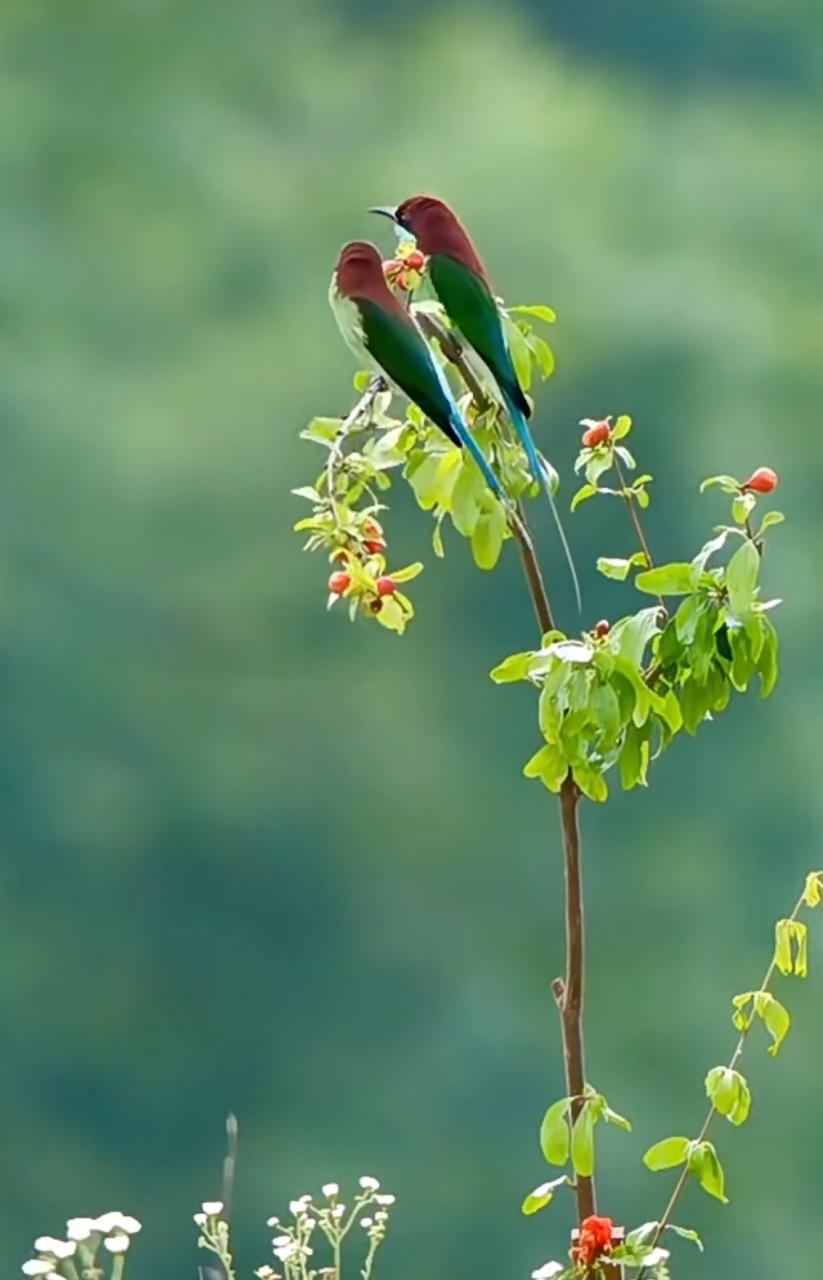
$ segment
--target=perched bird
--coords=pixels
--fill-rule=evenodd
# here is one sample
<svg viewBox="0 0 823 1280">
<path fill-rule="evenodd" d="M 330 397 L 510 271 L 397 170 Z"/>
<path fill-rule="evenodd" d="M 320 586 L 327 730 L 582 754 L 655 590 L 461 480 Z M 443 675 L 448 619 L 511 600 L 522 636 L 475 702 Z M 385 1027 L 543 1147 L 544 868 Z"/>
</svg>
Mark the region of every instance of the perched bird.
<svg viewBox="0 0 823 1280">
<path fill-rule="evenodd" d="M 499 482 L 461 415 L 450 388 L 415 321 L 390 290 L 384 277 L 382 260 L 378 248 L 369 242 L 356 241 L 346 244 L 340 253 L 331 281 L 329 300 L 343 337 L 358 357 L 381 373 L 407 396 L 455 444 L 469 451 L 496 498 L 506 501 Z"/>
<path fill-rule="evenodd" d="M 428 259 L 427 270 L 434 291 L 449 318 L 467 345 L 477 353 L 497 384 L 501 398 L 527 456 L 534 478 L 542 482 L 550 500 L 555 520 L 572 576 L 579 604 L 580 598 L 578 581 L 567 540 L 555 506 L 547 475 L 538 455 L 528 423 L 532 410 L 518 379 L 505 334 L 502 318 L 488 274 L 467 232 L 456 215 L 444 201 L 432 196 L 422 195 L 409 198 L 397 207 L 375 207 L 371 211 L 391 218 L 414 237 L 419 248 Z"/>
</svg>

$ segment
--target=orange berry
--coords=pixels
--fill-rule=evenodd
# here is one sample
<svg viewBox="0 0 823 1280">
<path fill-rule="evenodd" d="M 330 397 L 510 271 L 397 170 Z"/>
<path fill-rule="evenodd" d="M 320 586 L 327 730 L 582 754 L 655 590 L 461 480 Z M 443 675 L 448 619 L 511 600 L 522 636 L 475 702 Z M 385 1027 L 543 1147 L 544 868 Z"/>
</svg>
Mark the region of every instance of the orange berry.
<svg viewBox="0 0 823 1280">
<path fill-rule="evenodd" d="M 748 490 L 762 494 L 770 494 L 778 485 L 778 476 L 772 468 L 762 467 L 755 470 L 748 480 L 741 487 L 742 491 Z"/>
<path fill-rule="evenodd" d="M 396 592 L 397 588 L 396 584 L 391 577 L 384 576 L 377 579 L 377 591 L 379 596 L 391 596 Z"/>
<path fill-rule="evenodd" d="M 347 573 L 338 571 L 331 574 L 328 583 L 328 588 L 331 594 L 340 595 L 344 594 L 351 584 L 351 576 Z"/>
<path fill-rule="evenodd" d="M 418 250 L 414 250 L 406 257 L 405 261 L 408 268 L 418 272 L 422 271 L 425 265 L 425 256 Z"/>
<path fill-rule="evenodd" d="M 379 554 L 385 547 L 385 541 L 381 539 L 377 540 L 369 540 L 365 542 L 365 549 L 370 554 Z"/>
</svg>

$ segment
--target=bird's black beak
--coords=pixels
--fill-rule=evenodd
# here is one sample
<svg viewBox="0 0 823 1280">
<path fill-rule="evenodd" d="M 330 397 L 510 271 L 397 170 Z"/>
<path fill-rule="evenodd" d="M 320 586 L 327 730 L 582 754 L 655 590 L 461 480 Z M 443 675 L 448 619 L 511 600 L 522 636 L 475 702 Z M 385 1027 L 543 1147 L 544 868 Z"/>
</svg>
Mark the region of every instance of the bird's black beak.
<svg viewBox="0 0 823 1280">
<path fill-rule="evenodd" d="M 377 207 L 372 207 L 367 211 L 384 216 L 396 222 L 397 207 L 389 206 L 375 206 Z"/>
</svg>

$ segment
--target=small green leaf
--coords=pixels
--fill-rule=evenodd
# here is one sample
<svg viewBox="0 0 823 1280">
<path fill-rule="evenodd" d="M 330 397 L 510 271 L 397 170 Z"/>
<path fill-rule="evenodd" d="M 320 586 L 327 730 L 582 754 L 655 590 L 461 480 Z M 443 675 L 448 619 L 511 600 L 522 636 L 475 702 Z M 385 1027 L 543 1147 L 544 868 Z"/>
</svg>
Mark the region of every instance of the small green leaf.
<svg viewBox="0 0 823 1280">
<path fill-rule="evenodd" d="M 750 492 L 736 494 L 732 502 L 732 516 L 736 523 L 741 526 L 745 525 L 756 503 L 756 498 L 754 493 Z"/>
<path fill-rule="evenodd" d="M 706 1192 L 722 1202 L 727 1204 L 727 1199 L 724 1193 L 724 1175 L 714 1147 L 709 1141 L 693 1144 L 688 1159 L 689 1170 Z"/>
<path fill-rule="evenodd" d="M 790 1015 L 783 1005 L 769 992 L 761 991 L 754 994 L 754 1011 L 763 1021 L 772 1038 L 773 1042 L 768 1049 L 769 1055 L 776 1056 L 782 1043 L 790 1028 L 791 1022 Z"/>
<path fill-rule="evenodd" d="M 700 486 L 700 492 L 703 493 L 710 487 L 715 486 L 720 486 L 724 492 L 735 493 L 739 491 L 740 487 L 739 482 L 733 477 L 726 475 L 718 475 L 704 480 Z"/>
<path fill-rule="evenodd" d="M 513 306 L 508 309 L 510 313 L 531 316 L 542 320 L 547 323 L 554 323 L 556 320 L 556 314 L 550 307 L 540 304 L 526 305 Z"/>
<path fill-rule="evenodd" d="M 782 974 L 806 977 L 808 970 L 808 931 L 806 925 L 799 921 L 786 919 L 776 922 L 776 933 L 775 963 Z"/>
<path fill-rule="evenodd" d="M 443 513 L 441 512 L 435 522 L 432 534 L 432 546 L 435 556 L 441 559 L 445 557 L 445 551 L 442 534 L 442 519 Z"/>
<path fill-rule="evenodd" d="M 571 1141 L 571 1161 L 576 1174 L 581 1177 L 591 1177 L 594 1171 L 595 1163 L 594 1138 L 594 1117 L 590 1104 L 585 1101 L 572 1128 Z"/>
<path fill-rule="evenodd" d="M 481 514 L 485 485 L 482 475 L 476 465 L 468 465 L 464 459 L 455 478 L 450 497 L 450 506 L 452 521 L 456 529 L 463 536 L 471 539 Z"/>
<path fill-rule="evenodd" d="M 728 1066 L 721 1066 L 712 1069 L 707 1075 L 705 1083 L 707 1095 L 716 1111 L 730 1120 L 732 1124 L 738 1126 L 745 1122 L 750 1110 L 751 1096 L 747 1083 L 739 1072 Z"/>
<path fill-rule="evenodd" d="M 659 1171 L 679 1166 L 685 1162 L 690 1143 L 686 1137 L 670 1137 L 654 1145 L 647 1150 L 643 1158 L 644 1165 L 652 1171 Z"/>
<path fill-rule="evenodd" d="M 806 905 L 813 909 L 818 906 L 823 902 L 823 872 L 812 872 L 807 876 L 805 884 L 803 897 Z"/>
<path fill-rule="evenodd" d="M 501 552 L 506 530 L 506 517 L 500 504 L 496 500 L 492 506 L 481 512 L 471 538 L 472 551 L 476 563 L 481 569 L 492 570 L 497 563 Z"/>
<path fill-rule="evenodd" d="M 598 489 L 596 485 L 589 483 L 582 486 L 575 494 L 572 499 L 570 508 L 572 512 L 584 501 L 594 496 L 598 493 Z"/>
<path fill-rule="evenodd" d="M 526 338 L 518 325 L 507 317 L 505 325 L 507 343 L 518 380 L 524 391 L 528 391 L 531 385 L 532 375 L 532 366 L 530 349 Z"/>
<path fill-rule="evenodd" d="M 700 1237 L 695 1230 L 681 1227 L 673 1224 L 668 1224 L 667 1229 L 671 1231 L 680 1237 L 695 1244 L 698 1248 L 700 1252 L 704 1251 L 702 1242 Z"/>
<path fill-rule="evenodd" d="M 646 553 L 638 552 L 627 559 L 601 557 L 597 558 L 597 570 L 607 578 L 619 581 L 624 581 L 633 567 L 638 566 L 645 568 L 647 564 Z"/>
<path fill-rule="evenodd" d="M 523 771 L 525 776 L 529 778 L 539 778 L 551 792 L 558 793 L 568 772 L 568 763 L 561 747 L 552 743 L 547 743 L 528 761 Z"/>
<path fill-rule="evenodd" d="M 547 380 L 553 374 L 555 367 L 555 358 L 552 349 L 544 339 L 536 335 L 532 335 L 528 342 L 543 380 Z"/>
<path fill-rule="evenodd" d="M 493 681 L 497 684 L 521 681 L 529 677 L 531 663 L 534 656 L 533 651 L 529 651 L 510 655 L 494 668 L 490 674 Z"/>
<path fill-rule="evenodd" d="M 574 780 L 581 791 L 587 798 L 596 803 L 605 803 L 609 795 L 608 785 L 600 770 L 595 766 L 581 760 L 575 760 L 572 766 L 572 771 Z"/>
<path fill-rule="evenodd" d="M 745 618 L 751 613 L 760 565 L 760 558 L 756 548 L 752 542 L 747 540 L 739 548 L 732 557 L 726 569 L 725 582 L 729 598 L 729 606 L 732 614 L 739 619 Z"/>
<path fill-rule="evenodd" d="M 770 695 L 776 684 L 778 673 L 778 637 L 775 628 L 767 618 L 763 618 L 762 622 L 765 632 L 763 647 L 757 663 L 757 669 L 761 682 L 761 697 L 765 698 Z"/>
<path fill-rule="evenodd" d="M 607 1106 L 604 1111 L 603 1117 L 606 1122 L 622 1129 L 628 1132 L 632 1132 L 632 1126 L 629 1120 Z"/>
<path fill-rule="evenodd" d="M 533 1190 L 524 1200 L 521 1210 L 524 1215 L 530 1216 L 547 1206 L 552 1200 L 557 1189 L 562 1186 L 568 1185 L 569 1179 L 564 1175 L 554 1180 L 542 1184 Z"/>
<path fill-rule="evenodd" d="M 398 570 L 393 570 L 390 576 L 395 583 L 401 584 L 413 580 L 423 571 L 424 567 L 421 562 L 416 562 Z"/>
<path fill-rule="evenodd" d="M 372 372 L 368 370 L 361 370 L 356 372 L 353 378 L 353 387 L 359 392 L 364 392 L 370 384 L 374 376 Z"/>
<path fill-rule="evenodd" d="M 783 513 L 773 510 L 764 514 L 760 524 L 759 535 L 763 535 L 768 529 L 784 521 L 785 517 Z"/>
<path fill-rule="evenodd" d="M 670 563 L 640 573 L 635 580 L 635 587 L 646 593 L 659 596 L 668 596 L 685 595 L 691 592 L 694 586 L 692 565 L 688 563 Z"/>
<path fill-rule="evenodd" d="M 793 972 L 793 962 L 791 928 L 791 924 L 789 920 L 784 919 L 777 922 L 775 928 L 776 940 L 774 958 L 774 962 L 781 973 L 787 976 Z"/>
<path fill-rule="evenodd" d="M 567 1097 L 551 1105 L 546 1112 L 540 1128 L 540 1146 L 545 1159 L 550 1164 L 562 1167 L 568 1161 L 570 1149 L 570 1133 L 567 1118 L 570 1102 Z"/>
<path fill-rule="evenodd" d="M 732 1002 L 734 1011 L 732 1019 L 734 1026 L 742 1032 L 750 1026 L 754 1016 L 753 1004 L 755 992 L 748 992 L 734 996 Z"/>
<path fill-rule="evenodd" d="M 612 440 L 617 441 L 629 434 L 632 424 L 631 418 L 627 415 L 620 415 L 617 419 L 612 429 Z"/>
</svg>

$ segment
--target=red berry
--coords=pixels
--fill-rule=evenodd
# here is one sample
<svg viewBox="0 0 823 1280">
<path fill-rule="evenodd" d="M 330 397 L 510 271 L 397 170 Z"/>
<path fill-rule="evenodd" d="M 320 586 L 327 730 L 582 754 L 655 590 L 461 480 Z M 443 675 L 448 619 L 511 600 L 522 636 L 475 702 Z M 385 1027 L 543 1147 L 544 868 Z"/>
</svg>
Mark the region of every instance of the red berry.
<svg viewBox="0 0 823 1280">
<path fill-rule="evenodd" d="M 604 619 L 597 623 L 594 629 L 595 637 L 602 638 L 609 634 L 610 630 L 610 623 Z"/>
<path fill-rule="evenodd" d="M 363 533 L 370 539 L 382 538 L 383 532 L 382 526 L 375 519 L 369 518 L 363 523 Z"/>
<path fill-rule="evenodd" d="M 384 540 L 380 539 L 378 540 L 369 540 L 365 542 L 365 549 L 370 554 L 377 554 L 386 547 Z"/>
<path fill-rule="evenodd" d="M 344 594 L 351 584 L 352 579 L 348 573 L 338 571 L 331 574 L 328 583 L 328 588 L 331 594 L 338 595 Z"/>
<path fill-rule="evenodd" d="M 391 596 L 396 592 L 397 588 L 396 584 L 391 577 L 384 576 L 377 579 L 377 591 L 379 596 Z"/>
<path fill-rule="evenodd" d="M 583 433 L 582 440 L 583 445 L 588 448 L 593 448 L 608 441 L 611 435 L 611 426 L 608 420 L 603 420 L 594 424 Z"/>
<path fill-rule="evenodd" d="M 778 476 L 772 468 L 762 467 L 755 470 L 749 479 L 741 486 L 741 490 L 748 490 L 762 494 L 770 494 L 778 485 Z"/>
<path fill-rule="evenodd" d="M 413 250 L 405 259 L 407 267 L 418 272 L 423 270 L 425 263 L 425 256 L 418 250 Z"/>
</svg>

